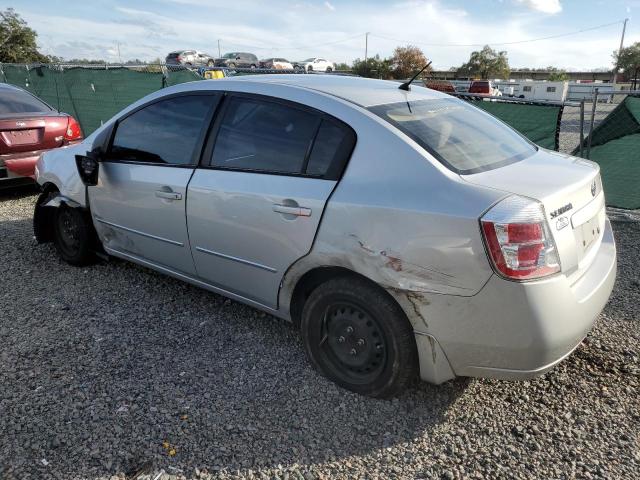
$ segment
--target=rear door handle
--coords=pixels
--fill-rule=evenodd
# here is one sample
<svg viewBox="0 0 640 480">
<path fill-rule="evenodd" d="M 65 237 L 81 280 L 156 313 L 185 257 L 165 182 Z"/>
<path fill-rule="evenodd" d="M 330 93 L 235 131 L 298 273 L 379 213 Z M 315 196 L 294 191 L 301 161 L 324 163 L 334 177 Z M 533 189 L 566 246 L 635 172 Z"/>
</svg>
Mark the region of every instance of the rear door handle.
<svg viewBox="0 0 640 480">
<path fill-rule="evenodd" d="M 155 191 L 155 196 L 159 198 L 167 199 L 172 200 L 180 200 L 182 199 L 182 195 L 181 193 L 169 191 L 159 190 L 160 191 Z"/>
<path fill-rule="evenodd" d="M 277 204 L 273 204 L 273 211 L 278 213 L 299 216 L 311 217 L 312 210 L 309 208 L 297 206 L 292 206 Z"/>
</svg>

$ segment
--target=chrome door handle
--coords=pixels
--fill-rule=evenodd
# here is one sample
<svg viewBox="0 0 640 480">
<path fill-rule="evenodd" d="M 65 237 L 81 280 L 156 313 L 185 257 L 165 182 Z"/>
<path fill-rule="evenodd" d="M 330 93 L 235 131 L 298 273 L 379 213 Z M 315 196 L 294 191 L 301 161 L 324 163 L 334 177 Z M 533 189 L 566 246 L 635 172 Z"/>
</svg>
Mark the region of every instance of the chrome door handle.
<svg viewBox="0 0 640 480">
<path fill-rule="evenodd" d="M 159 198 L 167 199 L 172 200 L 181 200 L 182 198 L 182 194 L 180 193 L 168 191 L 158 190 L 160 191 L 155 191 L 155 196 Z"/>
<path fill-rule="evenodd" d="M 312 212 L 313 211 L 309 208 L 297 206 L 292 206 L 277 204 L 273 204 L 273 211 L 279 213 L 291 215 L 300 216 L 310 217 Z"/>
</svg>

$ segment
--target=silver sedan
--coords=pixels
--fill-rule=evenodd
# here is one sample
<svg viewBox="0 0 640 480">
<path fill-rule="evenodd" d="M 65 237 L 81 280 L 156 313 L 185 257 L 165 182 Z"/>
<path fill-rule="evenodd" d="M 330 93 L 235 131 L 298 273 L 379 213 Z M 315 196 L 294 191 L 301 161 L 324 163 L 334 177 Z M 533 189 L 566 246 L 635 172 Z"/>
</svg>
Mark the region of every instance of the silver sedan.
<svg viewBox="0 0 640 480">
<path fill-rule="evenodd" d="M 542 149 L 490 115 L 462 101 L 416 85 L 404 91 L 396 83 L 350 77 L 278 75 L 195 82 L 163 89 L 131 105 L 78 145 L 44 154 L 37 165 L 37 179 L 42 188 L 33 219 L 38 241 L 53 241 L 62 259 L 76 265 L 88 264 L 99 253 L 120 257 L 253 306 L 298 325 L 310 361 L 317 370 L 346 389 L 380 398 L 395 394 L 416 376 L 436 384 L 461 376 L 521 379 L 544 373 L 570 354 L 587 334 L 613 289 L 617 257 L 597 164 Z"/>
</svg>

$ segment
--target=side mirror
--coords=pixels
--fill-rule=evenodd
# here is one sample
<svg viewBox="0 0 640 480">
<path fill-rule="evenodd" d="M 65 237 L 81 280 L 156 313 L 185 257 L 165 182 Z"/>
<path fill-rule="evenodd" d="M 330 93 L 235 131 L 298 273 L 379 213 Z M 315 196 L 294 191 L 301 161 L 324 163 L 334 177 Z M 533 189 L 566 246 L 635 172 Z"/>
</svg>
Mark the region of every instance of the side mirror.
<svg viewBox="0 0 640 480">
<path fill-rule="evenodd" d="M 93 186 L 97 185 L 99 168 L 100 155 L 95 152 L 87 152 L 87 155 L 77 155 L 75 156 L 77 168 L 80 176 L 83 182 L 86 186 Z"/>
</svg>

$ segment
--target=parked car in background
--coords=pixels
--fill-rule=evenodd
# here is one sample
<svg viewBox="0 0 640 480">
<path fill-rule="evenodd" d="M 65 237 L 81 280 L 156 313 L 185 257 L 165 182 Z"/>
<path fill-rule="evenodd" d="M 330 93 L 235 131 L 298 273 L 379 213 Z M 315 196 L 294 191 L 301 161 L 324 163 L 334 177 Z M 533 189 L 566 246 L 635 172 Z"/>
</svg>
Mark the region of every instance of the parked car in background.
<svg viewBox="0 0 640 480">
<path fill-rule="evenodd" d="M 35 164 L 41 153 L 50 149 L 61 147 L 77 142 L 82 139 L 82 131 L 77 121 L 71 116 L 57 111 L 30 93 L 15 86 L 0 83 L 0 188 L 21 183 L 33 182 Z"/>
<path fill-rule="evenodd" d="M 335 68 L 335 64 L 322 58 L 313 57 L 299 62 L 294 62 L 293 66 L 297 69 L 302 69 L 306 71 L 328 72 L 332 72 Z"/>
<path fill-rule="evenodd" d="M 580 344 L 610 296 L 616 275 L 616 248 L 607 214 L 598 164 L 539 148 L 493 116 L 457 98 L 422 87 L 356 77 L 287 74 L 234 77 L 208 82 L 191 82 L 162 89 L 126 108 L 77 146 L 44 154 L 37 164 L 37 179 L 43 190 L 33 215 L 37 241 L 53 241 L 62 259 L 77 266 L 90 262 L 96 249 L 238 300 L 298 325 L 306 352 L 313 366 L 341 386 L 362 394 L 381 397 L 395 394 L 417 377 L 439 384 L 458 376 L 523 379 L 543 374 L 565 358 Z"/>
<path fill-rule="evenodd" d="M 165 60 L 166 64 L 171 65 L 200 66 L 214 66 L 215 60 L 211 55 L 195 50 L 181 50 L 179 51 L 175 51 L 168 54 Z"/>
<path fill-rule="evenodd" d="M 445 93 L 456 93 L 456 89 L 452 83 L 446 80 L 424 79 L 424 83 L 427 88 Z"/>
<path fill-rule="evenodd" d="M 477 94 L 487 96 L 503 96 L 499 89 L 494 86 L 491 81 L 487 80 L 473 80 L 469 88 L 469 94 Z"/>
<path fill-rule="evenodd" d="M 291 70 L 295 67 L 287 60 L 283 58 L 269 58 L 261 60 L 259 64 L 260 68 L 271 69 L 282 69 Z"/>
<path fill-rule="evenodd" d="M 215 60 L 215 66 L 233 68 L 257 68 L 259 64 L 257 56 L 251 53 L 241 52 L 230 52 Z"/>
</svg>

